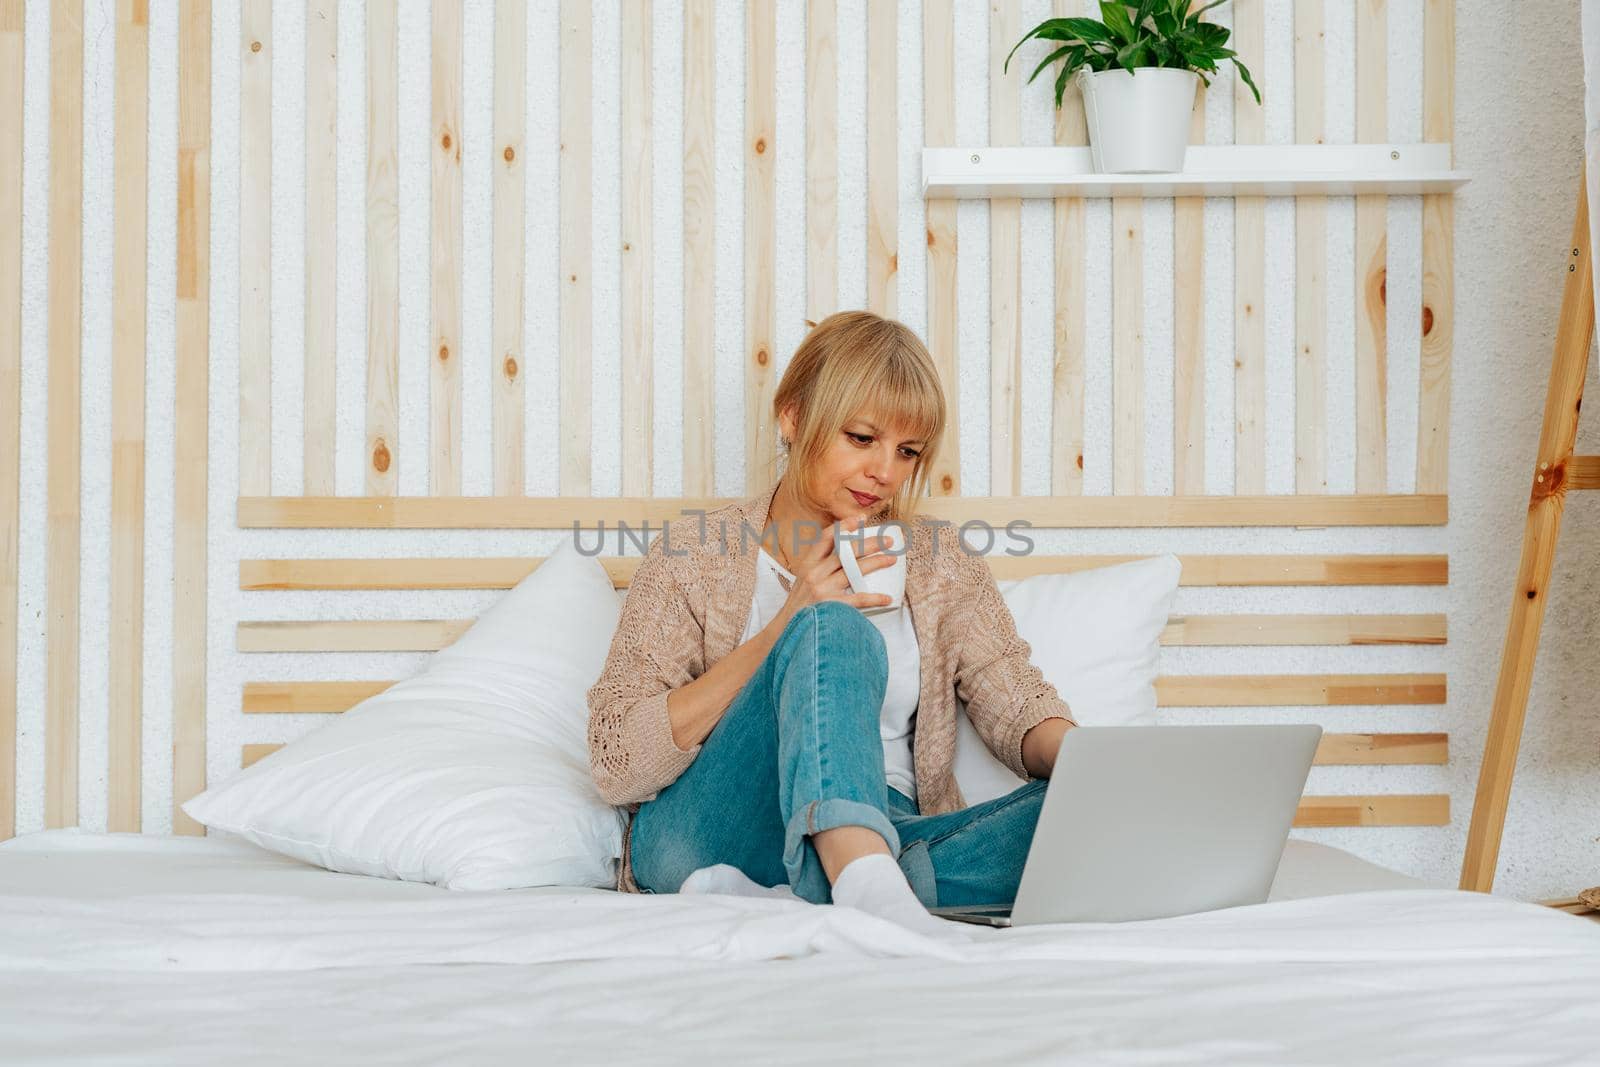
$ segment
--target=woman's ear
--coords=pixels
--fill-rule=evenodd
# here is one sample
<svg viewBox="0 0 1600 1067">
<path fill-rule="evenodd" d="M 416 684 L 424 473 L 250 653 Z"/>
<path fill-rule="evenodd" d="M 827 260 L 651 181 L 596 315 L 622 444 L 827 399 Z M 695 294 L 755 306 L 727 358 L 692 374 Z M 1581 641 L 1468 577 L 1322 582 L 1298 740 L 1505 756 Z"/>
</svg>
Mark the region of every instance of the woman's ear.
<svg viewBox="0 0 1600 1067">
<path fill-rule="evenodd" d="M 779 416 L 780 435 L 792 443 L 795 438 L 797 423 L 795 406 L 791 404 L 783 409 Z"/>
</svg>

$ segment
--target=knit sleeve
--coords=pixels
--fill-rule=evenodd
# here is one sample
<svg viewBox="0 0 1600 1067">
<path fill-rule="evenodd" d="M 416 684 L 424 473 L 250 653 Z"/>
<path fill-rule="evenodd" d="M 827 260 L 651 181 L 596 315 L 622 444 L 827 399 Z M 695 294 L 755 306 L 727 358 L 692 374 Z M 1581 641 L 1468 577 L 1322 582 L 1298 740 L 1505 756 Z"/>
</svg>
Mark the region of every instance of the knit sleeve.
<svg viewBox="0 0 1600 1067">
<path fill-rule="evenodd" d="M 636 804 L 653 798 L 657 792 L 677 779 L 696 757 L 701 746 L 680 750 L 673 738 L 667 710 L 667 694 L 703 673 L 703 632 L 673 571 L 673 565 L 659 536 L 653 543 L 630 584 L 604 668 L 586 696 L 589 710 L 588 743 L 591 772 L 603 799 L 614 805 Z"/>
<path fill-rule="evenodd" d="M 1030 661 L 1031 647 L 1017 632 L 1015 623 L 984 556 L 963 554 L 962 568 L 970 589 L 973 606 L 957 657 L 956 676 L 957 695 L 966 703 L 968 717 L 988 748 L 1018 776 L 1030 777 L 1022 761 L 1022 739 L 1032 727 L 1049 718 L 1062 718 L 1076 726 L 1068 707 L 1055 688 Z"/>
</svg>

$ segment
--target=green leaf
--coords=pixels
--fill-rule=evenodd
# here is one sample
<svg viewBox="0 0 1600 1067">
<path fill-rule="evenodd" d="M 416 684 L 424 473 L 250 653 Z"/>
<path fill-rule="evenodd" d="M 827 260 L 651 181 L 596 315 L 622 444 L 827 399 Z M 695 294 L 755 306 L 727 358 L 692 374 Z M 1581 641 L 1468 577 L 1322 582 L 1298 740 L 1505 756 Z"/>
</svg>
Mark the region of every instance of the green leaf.
<svg viewBox="0 0 1600 1067">
<path fill-rule="evenodd" d="M 1261 95 L 1254 82 L 1248 70 L 1237 58 L 1233 58 L 1232 61 L 1247 86 L 1251 89 L 1258 104 L 1261 104 Z"/>
<path fill-rule="evenodd" d="M 1030 84 L 1049 64 L 1070 54 L 1080 46 L 1068 44 L 1063 46 L 1047 56 L 1041 61 L 1027 80 Z"/>
<path fill-rule="evenodd" d="M 1133 25 L 1125 3 L 1121 0 L 1100 0 L 1102 20 L 1115 36 L 1124 43 L 1131 44 L 1135 39 Z"/>
</svg>

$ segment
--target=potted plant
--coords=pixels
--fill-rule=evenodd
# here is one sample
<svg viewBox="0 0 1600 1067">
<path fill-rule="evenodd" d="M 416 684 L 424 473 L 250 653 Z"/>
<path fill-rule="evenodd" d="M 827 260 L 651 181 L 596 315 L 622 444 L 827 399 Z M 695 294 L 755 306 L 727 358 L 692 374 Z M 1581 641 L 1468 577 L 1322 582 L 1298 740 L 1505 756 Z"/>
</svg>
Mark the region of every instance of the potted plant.
<svg viewBox="0 0 1600 1067">
<path fill-rule="evenodd" d="M 1060 42 L 1060 47 L 1044 58 L 1029 77 L 1029 84 L 1052 62 L 1061 62 L 1055 85 L 1055 104 L 1059 109 L 1068 80 L 1076 76 L 1080 81 L 1094 169 L 1107 173 L 1177 172 L 1182 169 L 1197 81 L 1208 84 L 1220 61 L 1231 60 L 1258 103 L 1262 100 L 1249 71 L 1226 45 L 1231 33 L 1226 27 L 1200 20 L 1202 13 L 1224 1 L 1215 0 L 1191 11 L 1192 0 L 1100 0 L 1101 18 L 1052 18 L 1038 24 L 1021 39 L 1006 58 L 1005 69 L 1020 46 L 1032 38 Z"/>
</svg>

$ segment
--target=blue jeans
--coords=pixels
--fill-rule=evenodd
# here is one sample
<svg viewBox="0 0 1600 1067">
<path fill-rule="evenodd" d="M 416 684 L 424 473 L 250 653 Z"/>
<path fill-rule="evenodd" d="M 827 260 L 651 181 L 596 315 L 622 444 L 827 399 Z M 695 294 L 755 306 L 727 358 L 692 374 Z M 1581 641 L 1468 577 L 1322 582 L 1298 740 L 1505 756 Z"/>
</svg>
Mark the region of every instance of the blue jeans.
<svg viewBox="0 0 1600 1067">
<path fill-rule="evenodd" d="M 649 892 L 675 892 L 693 871 L 713 864 L 730 864 L 763 886 L 788 884 L 798 897 L 818 904 L 831 901 L 831 889 L 810 837 L 819 832 L 846 825 L 867 827 L 882 835 L 920 900 L 928 907 L 1013 903 L 1047 783 L 1032 780 L 1009 794 L 957 812 L 923 817 L 912 800 L 886 784 L 879 716 L 887 681 L 887 659 L 881 634 L 856 608 L 829 600 L 799 611 L 703 744 L 701 752 L 683 774 L 635 813 L 631 833 L 631 861 L 635 883 Z"/>
</svg>

